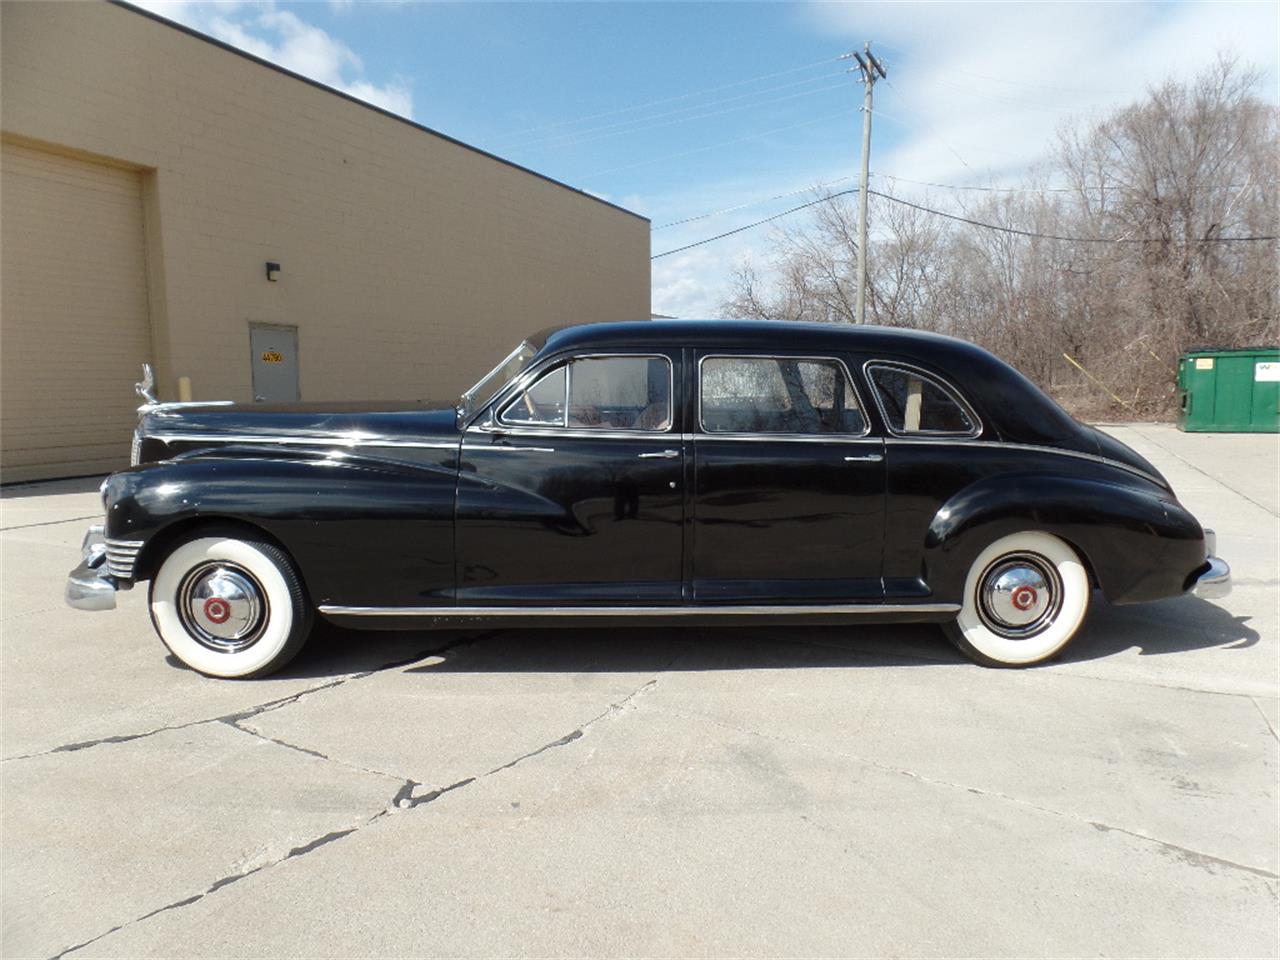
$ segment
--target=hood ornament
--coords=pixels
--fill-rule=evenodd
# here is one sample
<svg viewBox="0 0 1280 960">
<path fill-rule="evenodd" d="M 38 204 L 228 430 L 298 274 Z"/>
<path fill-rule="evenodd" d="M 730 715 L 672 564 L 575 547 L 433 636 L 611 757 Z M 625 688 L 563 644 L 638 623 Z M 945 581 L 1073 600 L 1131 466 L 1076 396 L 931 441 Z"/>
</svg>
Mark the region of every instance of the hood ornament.
<svg viewBox="0 0 1280 960">
<path fill-rule="evenodd" d="M 143 372 L 142 380 L 135 384 L 135 390 L 138 396 L 150 404 L 156 404 L 158 401 L 154 391 L 155 381 L 153 370 L 151 364 L 143 362 L 142 366 Z"/>
</svg>

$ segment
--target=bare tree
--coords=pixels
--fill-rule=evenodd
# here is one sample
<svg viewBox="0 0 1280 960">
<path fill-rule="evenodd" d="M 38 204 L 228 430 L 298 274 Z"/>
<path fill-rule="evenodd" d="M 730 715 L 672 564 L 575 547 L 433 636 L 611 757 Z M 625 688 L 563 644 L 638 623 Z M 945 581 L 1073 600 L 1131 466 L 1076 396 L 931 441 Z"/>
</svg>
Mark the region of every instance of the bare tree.
<svg viewBox="0 0 1280 960">
<path fill-rule="evenodd" d="M 948 220 L 888 197 L 872 197 L 867 310 L 872 323 L 937 330 L 970 339 L 1006 358 L 1072 406 L 1096 405 L 1103 395 L 1062 358 L 1068 353 L 1121 397 L 1129 413 L 1167 414 L 1174 399 L 1175 357 L 1190 346 L 1232 347 L 1280 341 L 1280 270 L 1275 242 L 1219 242 L 1219 238 L 1280 234 L 1276 189 L 1280 173 L 1280 112 L 1252 94 L 1259 75 L 1222 56 L 1214 66 L 1189 83 L 1166 82 L 1135 103 L 1095 123 L 1063 126 L 1052 162 L 1029 175 L 1022 189 L 989 193 L 960 213 L 973 221 L 1003 225 L 1040 236 L 1027 237 Z M 774 230 L 768 279 L 749 264 L 733 275 L 732 295 L 722 306 L 723 315 L 842 322 L 853 319 L 856 212 L 844 198 L 830 198 L 805 223 Z M 912 198 L 918 206 L 937 208 L 940 202 L 927 196 Z M 1065 184 L 1067 193 L 1047 189 L 1050 180 Z M 1052 237 L 1086 237 L 1096 242 L 1069 242 Z"/>
</svg>

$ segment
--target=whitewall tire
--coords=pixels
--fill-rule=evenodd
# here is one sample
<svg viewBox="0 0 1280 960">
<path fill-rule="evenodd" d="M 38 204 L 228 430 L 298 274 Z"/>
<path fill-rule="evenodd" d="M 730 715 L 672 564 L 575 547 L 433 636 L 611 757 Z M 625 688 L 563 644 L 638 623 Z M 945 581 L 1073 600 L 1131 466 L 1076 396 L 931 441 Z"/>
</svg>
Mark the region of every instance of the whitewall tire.
<svg viewBox="0 0 1280 960">
<path fill-rule="evenodd" d="M 1091 587 L 1088 573 L 1078 554 L 1063 540 L 1043 532 L 1029 531 L 1006 536 L 989 545 L 975 560 L 967 574 L 962 608 L 955 621 L 944 628 L 957 647 L 974 661 L 987 666 L 1026 666 L 1047 660 L 1059 652 L 1077 632 L 1087 612 Z"/>
<path fill-rule="evenodd" d="M 181 661 L 204 675 L 227 678 L 249 678 L 268 674 L 284 666 L 303 646 L 311 627 L 312 613 L 300 578 L 288 556 L 276 546 L 235 532 L 206 531 L 203 535 L 182 543 L 170 552 L 151 581 L 149 601 L 153 624 L 163 643 Z"/>
</svg>

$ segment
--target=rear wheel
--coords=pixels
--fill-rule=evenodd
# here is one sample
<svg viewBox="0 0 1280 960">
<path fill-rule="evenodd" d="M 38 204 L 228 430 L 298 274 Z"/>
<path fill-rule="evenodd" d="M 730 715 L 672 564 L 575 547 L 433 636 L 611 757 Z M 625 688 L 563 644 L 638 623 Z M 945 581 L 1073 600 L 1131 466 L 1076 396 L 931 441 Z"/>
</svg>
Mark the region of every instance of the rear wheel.
<svg viewBox="0 0 1280 960">
<path fill-rule="evenodd" d="M 175 656 L 200 673 L 223 678 L 250 678 L 274 672 L 290 661 L 305 643 L 314 618 L 301 581 L 289 557 L 275 545 L 238 533 L 211 531 L 180 544 L 168 554 L 151 582 L 149 599 L 153 624 L 162 641 Z"/>
<path fill-rule="evenodd" d="M 1059 652 L 1076 633 L 1088 608 L 1090 585 L 1088 573 L 1076 552 L 1062 540 L 1047 533 L 1031 531 L 1006 536 L 989 545 L 975 560 L 967 576 L 962 608 L 956 620 L 943 628 L 958 649 L 976 662 L 988 666 L 1026 666 L 1047 660 Z"/>
</svg>

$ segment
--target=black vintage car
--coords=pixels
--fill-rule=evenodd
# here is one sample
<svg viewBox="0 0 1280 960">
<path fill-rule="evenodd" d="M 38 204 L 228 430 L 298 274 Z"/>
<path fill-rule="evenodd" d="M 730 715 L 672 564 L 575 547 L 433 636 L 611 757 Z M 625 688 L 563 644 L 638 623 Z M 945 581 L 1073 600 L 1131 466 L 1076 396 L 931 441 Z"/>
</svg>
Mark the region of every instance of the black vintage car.
<svg viewBox="0 0 1280 960">
<path fill-rule="evenodd" d="M 599 625 L 624 619 L 652 624 L 737 624 L 780 618 L 799 623 L 939 622 L 962 652 L 985 665 L 1029 665 L 1056 655 L 1080 627 L 1094 587 L 1114 603 L 1227 594 L 1231 578 L 1212 541 L 1152 464 L 1113 438 L 1074 420 L 1017 371 L 972 344 L 938 335 L 881 328 L 786 323 L 658 321 L 571 326 L 530 336 L 454 405 L 301 404 L 289 406 L 149 403 L 141 408 L 131 465 L 102 484 L 106 521 L 86 535 L 84 562 L 69 576 L 67 601 L 83 609 L 112 609 L 115 591 L 149 579 L 151 616 L 162 641 L 179 659 L 209 676 L 251 677 L 277 670 L 301 649 L 316 614 L 348 627 Z"/>
</svg>

